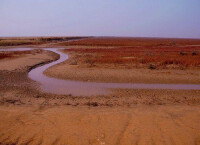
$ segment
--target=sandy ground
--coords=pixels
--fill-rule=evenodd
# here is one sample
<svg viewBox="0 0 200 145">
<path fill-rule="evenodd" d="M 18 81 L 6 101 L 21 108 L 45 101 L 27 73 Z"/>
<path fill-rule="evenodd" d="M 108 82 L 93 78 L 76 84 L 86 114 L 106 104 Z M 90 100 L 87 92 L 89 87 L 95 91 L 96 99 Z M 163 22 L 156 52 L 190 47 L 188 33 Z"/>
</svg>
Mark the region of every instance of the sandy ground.
<svg viewBox="0 0 200 145">
<path fill-rule="evenodd" d="M 152 106 L 154 107 L 146 106 L 139 106 L 132 108 L 120 108 L 116 107 L 112 108 L 96 108 L 74 107 L 64 107 L 60 106 L 52 107 L 5 106 L 4 106 L 0 106 L 0 111 L 1 115 L 0 122 L 0 141 L 4 144 L 40 144 L 44 145 L 49 144 L 60 144 L 83 145 L 89 144 L 96 145 L 138 145 L 154 144 L 157 145 L 171 144 L 176 145 L 196 145 L 200 144 L 200 126 L 199 122 L 200 118 L 200 110 L 199 106 Z"/>
<path fill-rule="evenodd" d="M 166 83 L 195 84 L 199 84 L 200 82 L 200 69 L 188 69 L 184 70 L 176 69 L 172 69 L 152 70 L 143 68 L 139 69 L 135 69 L 119 68 L 115 67 L 111 68 L 109 65 L 106 69 L 106 66 L 102 67 L 95 67 L 85 66 L 85 64 L 75 64 L 72 62 L 76 61 L 75 57 L 75 53 L 69 53 L 69 59 L 66 61 L 50 68 L 45 71 L 45 75 L 58 78 L 65 79 L 84 81 L 101 82 L 112 82 L 127 83 L 125 82 L 134 83 Z"/>
<path fill-rule="evenodd" d="M 44 145 L 49 144 L 61 144 L 80 145 L 91 144 L 108 145 L 153 144 L 159 144 L 196 145 L 200 144 L 200 91 L 162 90 L 113 90 L 112 93 L 105 96 L 90 96 L 86 97 L 66 95 L 59 95 L 44 93 L 39 90 L 39 84 L 30 80 L 27 76 L 29 70 L 36 65 L 46 63 L 55 60 L 58 56 L 49 52 L 42 51 L 9 59 L 4 59 L 0 60 L 0 131 L 0 144 L 40 144 Z"/>
</svg>

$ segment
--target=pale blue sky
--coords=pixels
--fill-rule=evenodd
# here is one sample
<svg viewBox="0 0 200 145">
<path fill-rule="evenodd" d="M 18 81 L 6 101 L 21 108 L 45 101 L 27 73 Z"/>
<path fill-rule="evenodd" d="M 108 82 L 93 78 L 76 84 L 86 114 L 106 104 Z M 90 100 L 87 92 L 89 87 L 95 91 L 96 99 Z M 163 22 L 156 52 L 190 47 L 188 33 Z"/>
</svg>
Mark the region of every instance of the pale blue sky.
<svg viewBox="0 0 200 145">
<path fill-rule="evenodd" d="M 83 36 L 87 35 L 92 36 L 122 36 L 145 37 L 177 37 L 200 38 L 200 0 L 0 0 L 0 36 L 76 36 L 74 35 Z"/>
</svg>

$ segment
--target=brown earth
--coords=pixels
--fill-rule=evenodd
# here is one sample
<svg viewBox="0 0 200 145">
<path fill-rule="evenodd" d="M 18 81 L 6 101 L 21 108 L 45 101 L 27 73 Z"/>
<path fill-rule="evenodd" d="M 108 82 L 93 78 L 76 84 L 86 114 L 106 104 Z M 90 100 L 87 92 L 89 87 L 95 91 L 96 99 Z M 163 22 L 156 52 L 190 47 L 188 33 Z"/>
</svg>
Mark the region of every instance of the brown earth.
<svg viewBox="0 0 200 145">
<path fill-rule="evenodd" d="M 0 106 L 0 113 L 1 114 L 0 121 L 0 141 L 4 144 L 28 144 L 32 145 L 39 144 L 45 145 L 50 144 L 60 144 L 83 145 L 87 144 L 98 145 L 143 145 L 149 144 L 162 145 L 166 144 L 169 145 L 200 145 L 200 126 L 199 122 L 200 118 L 200 110 L 199 106 L 182 106 L 136 106 L 132 108 L 123 107 L 101 108 L 72 107 L 58 106 L 51 107 L 47 106 L 42 107 L 32 106 Z"/>
<path fill-rule="evenodd" d="M 51 52 L 39 50 L 35 50 L 25 54 L 19 54 L 6 58 L 0 59 L 0 137 L 0 144 L 66 144 L 98 144 L 103 145 L 107 144 L 111 145 L 150 144 L 175 144 L 180 145 L 185 144 L 196 145 L 200 145 L 200 128 L 199 124 L 200 118 L 200 90 L 138 90 L 124 89 L 112 90 L 112 93 L 104 96 L 89 96 L 85 97 L 81 96 L 62 95 L 58 95 L 41 92 L 38 83 L 31 80 L 27 77 L 28 71 L 34 66 L 58 59 L 58 56 Z M 171 71 L 173 78 L 179 81 L 179 75 L 175 73 L 182 73 L 186 79 L 181 79 L 182 82 L 200 83 L 197 80 L 199 75 L 198 68 L 192 67 L 183 70 L 175 69 L 164 70 L 162 69 L 151 70 L 142 68 L 140 73 L 149 72 L 159 73 L 162 84 L 162 71 Z M 81 69 L 86 69 L 84 63 L 80 66 L 72 65 L 68 61 L 63 64 L 53 67 L 52 70 L 60 72 L 61 65 L 66 72 L 68 67 L 77 67 L 76 70 L 80 69 L 84 73 Z M 106 67 L 99 67 L 97 63 L 97 67 L 86 67 L 97 73 L 100 69 L 108 72 L 116 69 L 117 72 L 120 72 L 123 67 L 119 67 L 119 70 L 108 64 Z M 119 81 L 128 81 L 124 79 Z M 153 77 L 149 80 L 153 81 Z"/>
</svg>

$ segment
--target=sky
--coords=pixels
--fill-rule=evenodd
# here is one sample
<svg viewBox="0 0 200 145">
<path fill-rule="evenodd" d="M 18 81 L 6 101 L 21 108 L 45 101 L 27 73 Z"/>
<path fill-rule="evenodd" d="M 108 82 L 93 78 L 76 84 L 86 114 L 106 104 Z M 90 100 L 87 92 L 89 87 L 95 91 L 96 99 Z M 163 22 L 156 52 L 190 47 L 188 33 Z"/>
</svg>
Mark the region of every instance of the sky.
<svg viewBox="0 0 200 145">
<path fill-rule="evenodd" d="M 0 0 L 0 37 L 19 36 L 120 36 L 143 37 L 161 37 L 184 38 L 200 38 L 200 0 Z"/>
</svg>

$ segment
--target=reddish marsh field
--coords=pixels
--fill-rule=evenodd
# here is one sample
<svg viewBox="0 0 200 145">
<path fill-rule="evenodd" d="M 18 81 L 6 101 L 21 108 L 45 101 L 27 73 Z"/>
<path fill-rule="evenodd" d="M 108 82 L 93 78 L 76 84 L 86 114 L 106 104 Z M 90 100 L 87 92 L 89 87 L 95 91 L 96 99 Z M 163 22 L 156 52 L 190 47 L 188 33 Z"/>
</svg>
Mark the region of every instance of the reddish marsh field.
<svg viewBox="0 0 200 145">
<path fill-rule="evenodd" d="M 165 68 L 169 65 L 174 65 L 180 68 L 191 67 L 199 67 L 200 63 L 200 40 L 196 39 L 177 39 L 145 38 L 111 38 L 96 38 L 80 40 L 80 41 L 60 43 L 59 45 L 68 46 L 68 45 L 73 46 L 75 45 L 79 48 L 66 49 L 66 52 L 73 52 L 81 54 L 87 54 L 87 58 L 86 62 L 93 64 L 112 64 L 119 65 L 117 64 L 123 65 L 121 64 L 127 65 L 130 67 L 136 66 L 137 67 L 142 67 L 146 66 L 156 68 Z"/>
<path fill-rule="evenodd" d="M 145 65 L 146 64 L 151 64 L 155 66 L 155 68 L 163 68 L 167 66 L 172 64 L 181 67 L 199 67 L 200 63 L 200 46 L 188 46 L 184 47 L 178 46 L 171 46 L 155 47 L 151 46 L 153 47 L 126 47 L 108 48 L 110 49 L 104 48 L 97 48 L 91 49 L 93 48 L 86 49 L 88 48 L 67 49 L 64 51 L 69 52 L 73 52 L 78 53 L 87 54 L 87 61 L 93 64 L 122 64 L 132 66 L 141 66 L 141 64 Z"/>
</svg>

